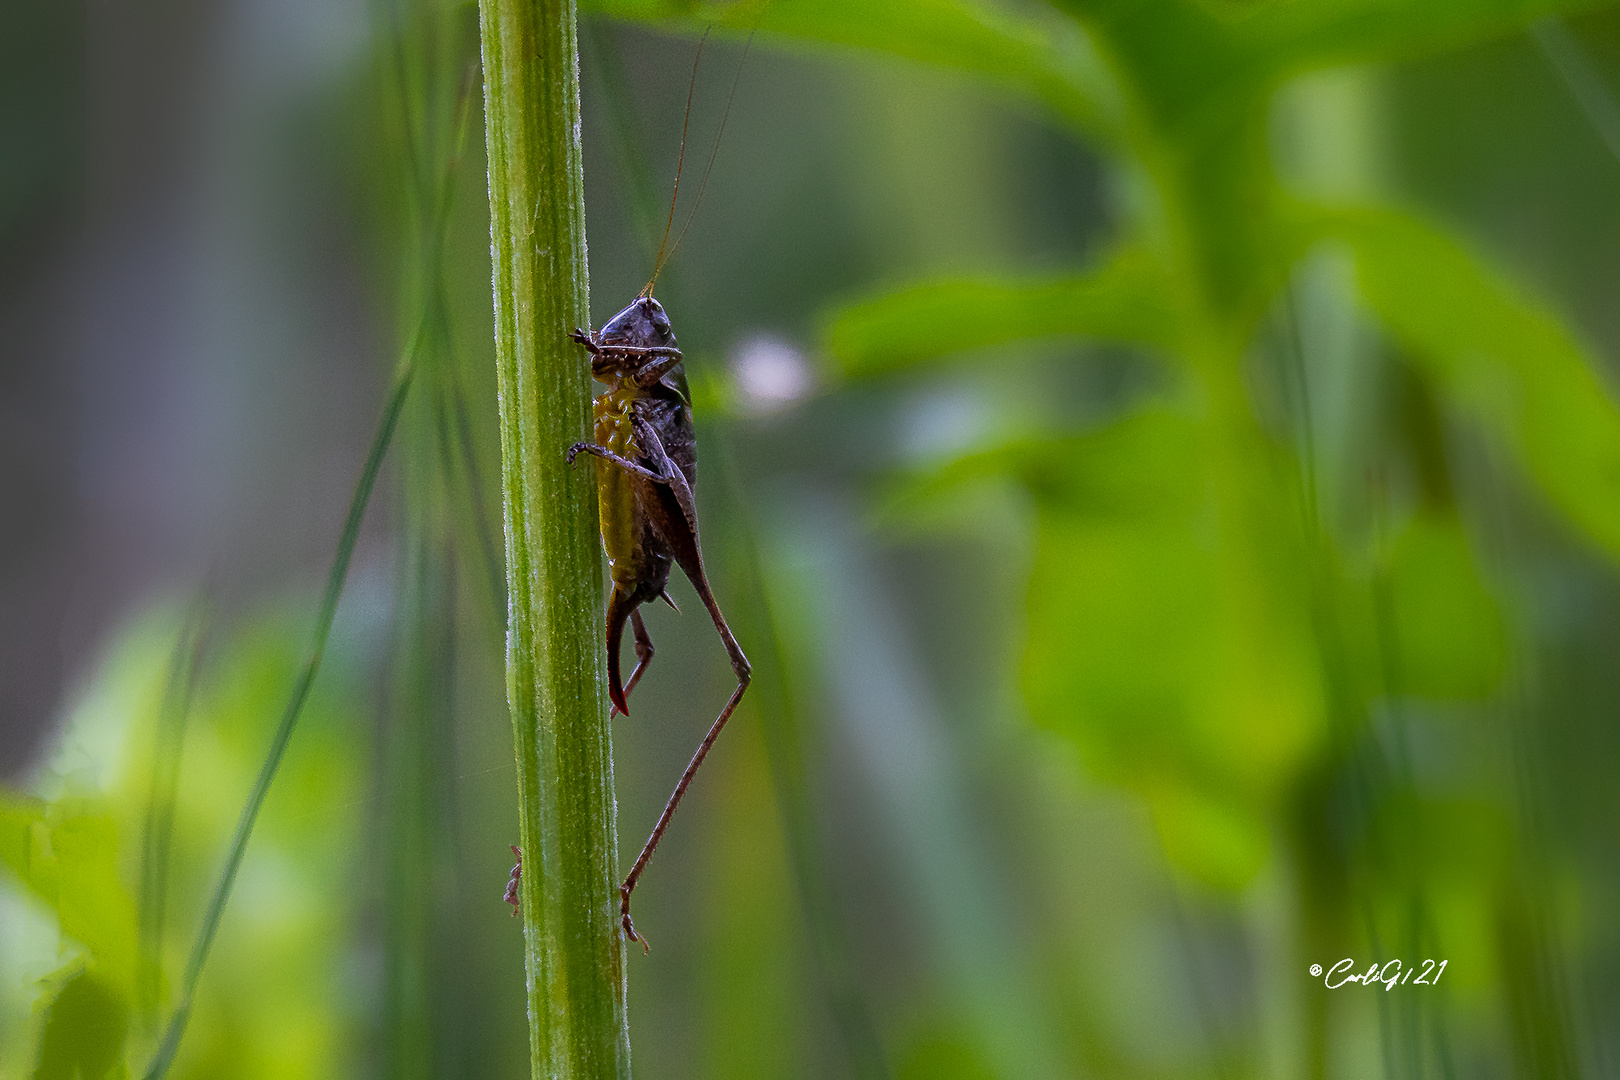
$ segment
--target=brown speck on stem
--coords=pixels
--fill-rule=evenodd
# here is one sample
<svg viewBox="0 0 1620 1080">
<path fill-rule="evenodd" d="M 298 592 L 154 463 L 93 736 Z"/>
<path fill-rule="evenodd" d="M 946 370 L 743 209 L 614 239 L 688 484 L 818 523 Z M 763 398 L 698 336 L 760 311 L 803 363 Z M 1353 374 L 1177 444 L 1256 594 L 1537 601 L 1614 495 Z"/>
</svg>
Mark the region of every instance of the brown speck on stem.
<svg viewBox="0 0 1620 1080">
<path fill-rule="evenodd" d="M 517 860 L 511 872 L 503 897 L 504 902 L 510 903 L 512 907 L 511 916 L 516 917 L 520 912 L 520 897 L 519 892 L 522 870 L 522 850 L 513 844 L 510 848 Z"/>
</svg>

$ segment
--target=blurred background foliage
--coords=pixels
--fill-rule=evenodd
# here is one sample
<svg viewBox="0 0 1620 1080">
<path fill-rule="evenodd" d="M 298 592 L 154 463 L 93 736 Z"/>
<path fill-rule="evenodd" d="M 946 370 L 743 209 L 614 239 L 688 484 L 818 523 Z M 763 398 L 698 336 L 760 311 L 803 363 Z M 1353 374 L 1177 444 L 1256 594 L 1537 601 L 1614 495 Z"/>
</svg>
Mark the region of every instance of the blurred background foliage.
<svg viewBox="0 0 1620 1080">
<path fill-rule="evenodd" d="M 697 223 L 660 281 L 699 401 L 704 536 L 716 588 L 757 677 L 637 895 L 653 954 L 630 957 L 634 1066 L 640 1077 L 1602 1077 L 1620 1070 L 1614 705 L 1620 701 L 1620 429 L 1612 358 L 1620 353 L 1619 17 L 1607 3 L 1542 0 L 1139 0 L 691 3 L 598 0 L 580 26 L 594 319 L 610 317 L 651 273 L 697 34 L 715 25 L 697 75 L 688 193 L 740 79 Z M 234 885 L 171 1076 L 517 1076 L 527 1060 L 518 932 L 500 901 L 516 822 L 504 698 L 487 223 L 473 8 L 420 0 L 312 5 L 197 1 L 153 7 L 17 4 L 0 14 L 0 299 L 4 626 L 0 633 L 0 1077 L 143 1076 L 170 1017 L 237 817 L 307 653 L 316 594 L 392 377 L 409 391 L 320 669 Z M 658 658 L 616 734 L 622 851 L 632 855 L 729 684 L 723 650 L 690 614 L 650 613 Z M 1447 963 L 1439 986 L 1326 990 L 1306 970 L 1342 959 Z"/>
</svg>

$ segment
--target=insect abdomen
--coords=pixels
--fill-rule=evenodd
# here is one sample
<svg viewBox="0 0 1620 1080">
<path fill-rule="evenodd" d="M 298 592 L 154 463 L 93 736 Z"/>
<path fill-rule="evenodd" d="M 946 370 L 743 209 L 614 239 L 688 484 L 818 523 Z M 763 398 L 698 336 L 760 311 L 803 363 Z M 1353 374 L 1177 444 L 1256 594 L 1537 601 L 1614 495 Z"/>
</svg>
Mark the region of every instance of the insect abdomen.
<svg viewBox="0 0 1620 1080">
<path fill-rule="evenodd" d="M 602 467 L 598 471 L 599 517 L 601 532 L 612 580 L 631 592 L 638 573 L 638 518 L 635 495 L 630 476 L 620 467 Z M 598 444 L 617 454 L 633 460 L 636 456 L 629 410 L 608 393 L 597 397 L 595 404 L 595 439 Z"/>
</svg>

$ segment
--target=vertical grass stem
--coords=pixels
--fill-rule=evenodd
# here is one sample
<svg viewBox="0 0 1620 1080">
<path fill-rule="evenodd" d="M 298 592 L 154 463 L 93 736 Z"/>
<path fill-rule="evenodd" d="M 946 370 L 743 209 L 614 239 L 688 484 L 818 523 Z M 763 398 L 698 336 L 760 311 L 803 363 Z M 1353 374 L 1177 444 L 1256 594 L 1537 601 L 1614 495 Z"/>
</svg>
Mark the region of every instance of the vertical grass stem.
<svg viewBox="0 0 1620 1080">
<path fill-rule="evenodd" d="M 592 470 L 569 470 L 564 451 L 588 432 L 591 409 L 589 371 L 566 333 L 588 323 L 575 5 L 569 0 L 480 0 L 508 590 L 507 682 L 516 753 L 524 866 L 521 891 L 533 1077 L 629 1079 L 623 948 L 616 917 L 617 861 L 601 610 L 603 580 Z"/>
</svg>

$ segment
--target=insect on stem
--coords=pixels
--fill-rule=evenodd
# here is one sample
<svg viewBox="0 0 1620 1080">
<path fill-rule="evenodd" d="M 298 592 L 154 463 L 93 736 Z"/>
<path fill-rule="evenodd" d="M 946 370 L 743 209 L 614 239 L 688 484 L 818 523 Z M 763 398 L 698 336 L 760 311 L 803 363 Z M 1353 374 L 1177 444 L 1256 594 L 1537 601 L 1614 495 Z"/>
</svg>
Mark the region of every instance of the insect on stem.
<svg viewBox="0 0 1620 1080">
<path fill-rule="evenodd" d="M 620 889 L 620 921 L 627 938 L 647 945 L 630 920 L 630 896 L 709 750 L 748 689 L 752 667 L 729 628 L 707 578 L 701 552 L 695 499 L 696 449 L 691 397 L 671 323 L 661 304 L 651 294 L 659 273 L 689 228 L 706 188 L 741 77 L 740 61 L 696 199 L 673 246 L 668 243 L 675 214 L 698 63 L 695 59 L 670 210 L 652 277 L 633 301 L 595 333 L 577 329 L 569 336 L 589 354 L 593 377 L 609 388 L 594 401 L 594 442 L 577 442 L 565 451 L 570 467 L 582 452 L 597 458 L 598 508 L 612 585 L 606 611 L 609 693 L 614 711 L 629 716 L 629 697 L 655 652 L 637 608 L 660 598 L 675 606 L 666 589 L 672 567 L 679 566 L 695 588 L 720 637 L 737 680 L 735 688 L 692 757 Z M 626 621 L 633 629 L 637 664 L 628 681 L 622 679 L 620 655 Z M 512 883 L 518 882 L 519 868 L 514 866 Z M 742 56 L 745 63 L 753 33 Z M 698 47 L 699 59 L 708 33 Z"/>
</svg>

